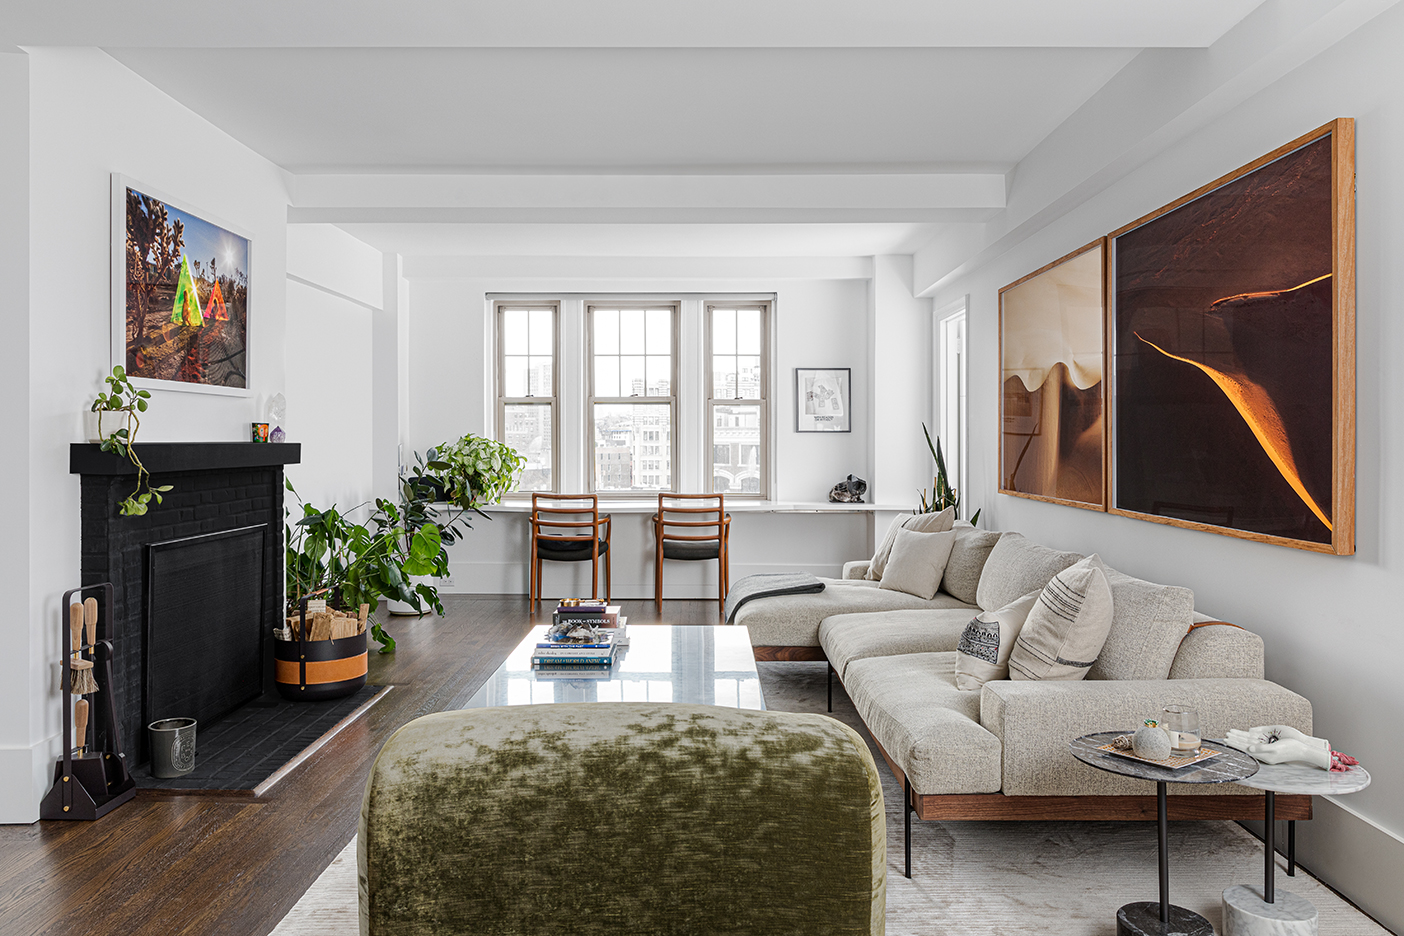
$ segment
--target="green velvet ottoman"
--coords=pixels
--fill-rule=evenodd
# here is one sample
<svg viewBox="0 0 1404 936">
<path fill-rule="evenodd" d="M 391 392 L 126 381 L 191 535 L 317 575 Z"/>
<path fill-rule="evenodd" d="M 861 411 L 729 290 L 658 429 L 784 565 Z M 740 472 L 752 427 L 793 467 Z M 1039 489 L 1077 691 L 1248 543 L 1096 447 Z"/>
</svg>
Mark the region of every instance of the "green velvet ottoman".
<svg viewBox="0 0 1404 936">
<path fill-rule="evenodd" d="M 849 727 L 824 716 L 665 703 L 580 703 L 475 709 L 430 715 L 412 721 L 391 737 L 372 766 L 361 813 L 358 853 L 362 936 L 492 934 L 883 934 L 886 859 L 884 803 L 875 764 L 863 740 Z"/>
</svg>

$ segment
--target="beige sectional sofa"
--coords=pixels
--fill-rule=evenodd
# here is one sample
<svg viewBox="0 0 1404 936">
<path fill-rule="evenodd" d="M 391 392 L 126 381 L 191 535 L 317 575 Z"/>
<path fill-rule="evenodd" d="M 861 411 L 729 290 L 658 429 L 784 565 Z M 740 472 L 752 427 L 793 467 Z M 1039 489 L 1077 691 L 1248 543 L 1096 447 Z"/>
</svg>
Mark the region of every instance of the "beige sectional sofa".
<svg viewBox="0 0 1404 936">
<path fill-rule="evenodd" d="M 829 580 L 821 594 L 755 600 L 738 611 L 735 623 L 747 625 L 758 660 L 828 660 L 898 779 L 909 785 L 911 810 L 926 819 L 1154 819 L 1154 786 L 1082 765 L 1069 754 L 1068 741 L 1087 732 L 1130 729 L 1171 703 L 1187 703 L 1198 709 L 1205 737 L 1221 737 L 1229 727 L 1284 723 L 1311 734 L 1313 714 L 1309 700 L 1263 678 L 1264 648 L 1260 636 L 1196 611 L 1190 589 L 1156 584 L 1107 569 L 1114 615 L 1107 640 L 1086 678 L 1078 681 L 990 681 L 974 692 L 956 688 L 957 643 L 972 615 L 1001 607 L 1037 589 L 1084 557 L 1035 544 L 1017 533 L 1000 534 L 979 571 L 974 602 L 940 591 L 929 601 L 865 581 L 866 563 L 848 563 L 843 580 Z M 1262 795 L 1237 785 L 1171 785 L 1171 818 L 1262 818 Z M 1310 797 L 1277 797 L 1278 818 L 1310 818 Z M 957 536 L 991 535 L 965 526 Z"/>
</svg>

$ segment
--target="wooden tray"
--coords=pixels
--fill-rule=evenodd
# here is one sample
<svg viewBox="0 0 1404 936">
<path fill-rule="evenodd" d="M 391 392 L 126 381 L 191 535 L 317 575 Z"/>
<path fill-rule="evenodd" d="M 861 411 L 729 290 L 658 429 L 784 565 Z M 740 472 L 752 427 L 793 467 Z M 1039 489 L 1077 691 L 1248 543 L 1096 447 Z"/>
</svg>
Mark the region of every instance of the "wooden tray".
<svg viewBox="0 0 1404 936">
<path fill-rule="evenodd" d="M 1136 755 L 1133 751 L 1118 749 L 1110 743 L 1099 746 L 1098 750 L 1111 754 L 1140 762 L 1170 769 L 1179 769 L 1208 760 L 1219 755 L 1220 751 L 1202 746 L 1199 753 L 1195 757 L 1173 756 L 1160 760 L 1154 760 Z"/>
</svg>

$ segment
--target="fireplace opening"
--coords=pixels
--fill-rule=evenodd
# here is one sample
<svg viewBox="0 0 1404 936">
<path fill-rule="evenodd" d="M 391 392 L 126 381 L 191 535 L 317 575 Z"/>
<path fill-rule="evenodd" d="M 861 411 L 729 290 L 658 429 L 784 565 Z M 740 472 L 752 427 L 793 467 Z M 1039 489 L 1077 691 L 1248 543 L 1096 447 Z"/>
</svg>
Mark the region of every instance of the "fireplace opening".
<svg viewBox="0 0 1404 936">
<path fill-rule="evenodd" d="M 193 717 L 205 726 L 264 693 L 264 577 L 267 523 L 148 544 L 142 724 L 169 717 Z M 141 733 L 141 762 L 149 758 L 148 739 Z"/>
</svg>

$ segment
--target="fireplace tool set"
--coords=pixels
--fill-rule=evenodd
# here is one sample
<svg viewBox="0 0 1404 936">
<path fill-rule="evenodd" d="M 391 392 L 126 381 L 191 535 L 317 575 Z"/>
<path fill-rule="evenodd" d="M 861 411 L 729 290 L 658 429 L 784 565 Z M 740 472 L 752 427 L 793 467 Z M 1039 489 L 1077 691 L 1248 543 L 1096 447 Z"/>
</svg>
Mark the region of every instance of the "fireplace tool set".
<svg viewBox="0 0 1404 936">
<path fill-rule="evenodd" d="M 111 639 L 97 640 L 98 600 L 90 595 L 81 603 L 72 600 L 78 594 L 99 589 L 103 591 L 103 619 L 112 622 L 114 587 L 109 582 L 65 591 L 61 605 L 68 608 L 69 620 L 63 643 L 71 648 L 62 654 L 63 756 L 56 764 L 54 785 L 41 803 L 40 818 L 96 820 L 135 796 L 135 784 L 130 776 L 120 746 L 116 700 L 111 695 L 113 648 Z M 99 750 L 95 742 L 98 735 L 89 696 L 104 695 L 100 708 L 106 712 L 105 748 Z"/>
</svg>

